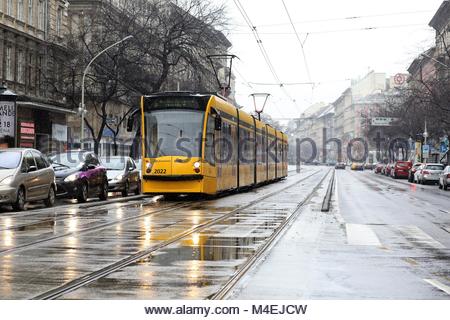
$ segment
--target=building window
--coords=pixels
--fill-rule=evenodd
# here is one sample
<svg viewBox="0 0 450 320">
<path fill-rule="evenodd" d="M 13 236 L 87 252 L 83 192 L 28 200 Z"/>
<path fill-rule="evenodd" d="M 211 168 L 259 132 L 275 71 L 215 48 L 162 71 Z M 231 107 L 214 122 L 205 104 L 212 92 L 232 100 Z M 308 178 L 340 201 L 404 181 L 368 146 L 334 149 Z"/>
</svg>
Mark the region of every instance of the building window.
<svg viewBox="0 0 450 320">
<path fill-rule="evenodd" d="M 11 0 L 7 0 L 7 14 L 11 16 L 13 16 L 13 1 Z"/>
<path fill-rule="evenodd" d="M 33 64 L 33 54 L 31 53 L 29 54 L 28 65 L 28 85 L 30 88 L 34 88 L 35 84 L 34 81 Z"/>
<path fill-rule="evenodd" d="M 61 36 L 62 22 L 63 16 L 63 12 L 62 8 L 58 8 L 57 13 L 56 28 L 56 32 L 58 36 Z"/>
<path fill-rule="evenodd" d="M 18 53 L 17 72 L 17 82 L 22 83 L 26 82 L 25 81 L 25 55 L 23 51 L 19 49 Z"/>
<path fill-rule="evenodd" d="M 18 1 L 17 18 L 22 21 L 24 20 L 24 0 L 18 0 Z"/>
<path fill-rule="evenodd" d="M 45 5 L 43 0 L 39 0 L 38 5 L 38 27 L 39 29 L 44 30 L 45 26 L 45 18 L 44 20 L 45 12 Z"/>
<path fill-rule="evenodd" d="M 12 69 L 13 71 L 12 58 L 12 49 L 11 47 L 7 47 L 6 50 L 6 64 L 5 69 L 6 79 L 10 81 L 13 81 L 14 79 Z"/>
<path fill-rule="evenodd" d="M 29 0 L 28 3 L 28 23 L 29 25 L 33 25 L 33 0 Z"/>
</svg>

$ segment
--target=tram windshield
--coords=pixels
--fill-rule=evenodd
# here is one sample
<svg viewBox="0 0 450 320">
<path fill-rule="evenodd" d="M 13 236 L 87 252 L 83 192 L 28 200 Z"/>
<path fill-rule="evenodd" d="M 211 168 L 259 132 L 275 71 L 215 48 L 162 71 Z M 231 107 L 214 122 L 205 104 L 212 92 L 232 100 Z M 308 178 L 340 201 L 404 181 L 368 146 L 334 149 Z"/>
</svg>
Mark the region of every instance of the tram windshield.
<svg viewBox="0 0 450 320">
<path fill-rule="evenodd" d="M 165 110 L 156 110 L 145 113 L 145 132 L 146 140 L 145 157 L 149 158 L 153 158 L 165 156 L 174 156 L 201 157 L 201 141 L 204 115 L 204 111 L 173 109 L 167 109 Z"/>
</svg>

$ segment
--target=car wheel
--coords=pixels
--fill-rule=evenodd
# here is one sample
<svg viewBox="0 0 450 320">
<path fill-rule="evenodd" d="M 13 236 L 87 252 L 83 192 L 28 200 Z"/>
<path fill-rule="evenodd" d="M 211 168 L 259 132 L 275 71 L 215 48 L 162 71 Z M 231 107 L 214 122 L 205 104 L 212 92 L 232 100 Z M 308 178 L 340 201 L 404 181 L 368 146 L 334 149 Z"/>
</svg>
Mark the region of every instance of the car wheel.
<svg viewBox="0 0 450 320">
<path fill-rule="evenodd" d="M 108 182 L 105 180 L 101 189 L 101 191 L 99 195 L 99 199 L 103 201 L 107 200 L 108 196 Z"/>
<path fill-rule="evenodd" d="M 136 189 L 135 190 L 135 195 L 140 195 L 141 193 L 141 182 L 142 181 L 138 180 Z"/>
<path fill-rule="evenodd" d="M 20 187 L 18 191 L 16 201 L 12 206 L 15 211 L 23 211 L 25 208 L 26 199 L 25 195 L 25 191 L 23 187 Z"/>
<path fill-rule="evenodd" d="M 78 191 L 77 200 L 79 203 L 83 203 L 87 201 L 88 195 L 88 187 L 87 182 L 82 182 L 80 186 Z"/>
<path fill-rule="evenodd" d="M 122 191 L 122 197 L 127 197 L 129 192 L 129 183 L 130 182 L 126 181 L 124 187 L 124 189 Z"/>
<path fill-rule="evenodd" d="M 55 196 L 55 190 L 53 186 L 51 186 L 49 190 L 49 193 L 47 199 L 44 200 L 44 203 L 46 207 L 52 207 L 55 203 L 56 194 Z"/>
</svg>

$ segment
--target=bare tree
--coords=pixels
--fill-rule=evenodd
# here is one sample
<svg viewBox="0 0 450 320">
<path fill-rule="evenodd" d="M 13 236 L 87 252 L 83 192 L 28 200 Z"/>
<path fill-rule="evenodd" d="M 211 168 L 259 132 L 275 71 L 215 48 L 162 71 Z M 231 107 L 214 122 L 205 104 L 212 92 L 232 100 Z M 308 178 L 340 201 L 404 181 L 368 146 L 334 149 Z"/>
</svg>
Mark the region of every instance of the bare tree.
<svg viewBox="0 0 450 320">
<path fill-rule="evenodd" d="M 85 123 L 94 142 L 94 151 L 98 153 L 100 144 L 105 127 L 113 131 L 114 153 L 117 153 L 117 138 L 125 116 L 120 119 L 119 125 L 113 126 L 107 123 L 110 111 L 120 105 L 135 107 L 134 97 L 170 88 L 170 83 L 175 81 L 184 85 L 184 90 L 206 90 L 214 83 L 211 71 L 207 68 L 206 55 L 227 49 L 231 45 L 217 28 L 224 27 L 226 23 L 224 6 L 214 6 L 212 2 L 200 0 L 189 0 L 157 1 L 139 0 L 125 2 L 123 6 L 117 7 L 106 1 L 83 13 L 76 26 L 67 38 L 68 58 L 62 61 L 63 67 L 58 74 L 59 82 L 49 76 L 48 82 L 54 91 L 66 97 L 67 101 L 73 108 L 77 108 L 80 102 L 81 88 L 80 80 L 85 67 L 96 54 L 113 43 L 129 35 L 134 36 L 131 40 L 109 50 L 93 63 L 87 75 L 85 84 L 86 106 L 91 107 L 98 121 L 85 117 Z"/>
</svg>

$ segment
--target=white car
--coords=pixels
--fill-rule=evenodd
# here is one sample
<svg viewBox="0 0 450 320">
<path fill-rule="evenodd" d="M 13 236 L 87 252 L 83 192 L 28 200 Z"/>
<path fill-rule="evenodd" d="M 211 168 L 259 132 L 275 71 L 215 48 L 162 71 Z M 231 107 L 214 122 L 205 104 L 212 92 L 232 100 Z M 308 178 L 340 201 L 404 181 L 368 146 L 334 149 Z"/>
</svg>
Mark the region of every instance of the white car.
<svg viewBox="0 0 450 320">
<path fill-rule="evenodd" d="M 438 182 L 440 190 L 441 189 L 448 190 L 448 186 L 450 185 L 450 166 L 447 166 L 444 170 L 440 175 L 439 178 L 439 182 Z"/>
<path fill-rule="evenodd" d="M 421 184 L 425 184 L 430 182 L 434 183 L 438 183 L 440 174 L 444 169 L 444 165 L 437 163 L 432 163 L 428 164 L 422 164 L 417 170 L 414 176 L 414 182 Z"/>
</svg>

